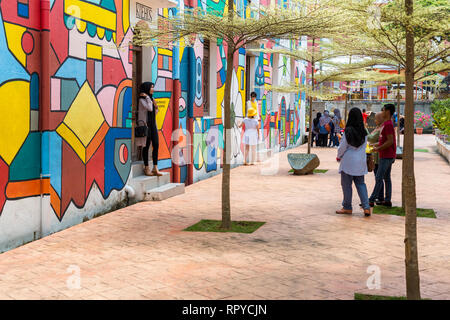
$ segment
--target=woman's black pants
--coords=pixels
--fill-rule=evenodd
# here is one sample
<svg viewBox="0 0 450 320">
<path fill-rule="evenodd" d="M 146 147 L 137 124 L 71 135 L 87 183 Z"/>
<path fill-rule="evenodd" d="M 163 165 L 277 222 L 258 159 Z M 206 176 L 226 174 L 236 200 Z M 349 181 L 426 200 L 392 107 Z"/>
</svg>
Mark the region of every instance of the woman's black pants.
<svg viewBox="0 0 450 320">
<path fill-rule="evenodd" d="M 326 147 L 327 145 L 328 138 L 328 134 L 319 134 L 319 146 Z"/>
<path fill-rule="evenodd" d="M 158 158 L 159 140 L 158 132 L 155 119 L 154 112 L 149 113 L 149 120 L 147 124 L 148 128 L 148 132 L 147 136 L 146 145 L 143 149 L 143 156 L 144 166 L 148 166 L 148 153 L 151 143 L 153 148 L 152 153 L 152 157 L 153 165 L 157 165 Z"/>
</svg>

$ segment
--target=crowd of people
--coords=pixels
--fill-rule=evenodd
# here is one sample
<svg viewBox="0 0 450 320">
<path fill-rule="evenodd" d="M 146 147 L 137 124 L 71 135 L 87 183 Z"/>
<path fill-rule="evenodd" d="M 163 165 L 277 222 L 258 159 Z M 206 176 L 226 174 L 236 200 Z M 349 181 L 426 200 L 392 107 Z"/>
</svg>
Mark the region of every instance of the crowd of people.
<svg viewBox="0 0 450 320">
<path fill-rule="evenodd" d="M 334 109 L 331 114 L 326 109 L 322 115 L 319 111 L 316 117 L 313 121 L 313 128 L 312 133 L 311 146 L 314 146 L 314 140 L 317 147 L 338 147 L 340 142 L 343 130 L 345 126 L 344 120 L 342 118 L 339 109 Z"/>
<path fill-rule="evenodd" d="M 382 111 L 375 115 L 376 128 L 369 134 L 365 124 L 363 114 L 359 108 L 352 108 L 349 113 L 347 123 L 338 148 L 336 160 L 340 163 L 339 170 L 343 195 L 342 209 L 336 211 L 337 214 L 352 214 L 352 185 L 354 181 L 361 202 L 360 206 L 363 208 L 365 216 L 370 216 L 375 205 L 392 206 L 391 198 L 392 194 L 391 169 L 396 157 L 396 143 L 393 119 L 396 107 L 392 104 L 387 104 L 383 106 Z M 364 177 L 371 168 L 374 163 L 373 170 L 375 177 L 375 185 L 370 197 L 369 197 Z"/>
<path fill-rule="evenodd" d="M 313 120 L 313 124 L 311 145 L 313 148 L 315 142 L 316 147 L 338 147 L 345 129 L 345 122 L 341 115 L 340 110 L 336 108 L 331 113 L 326 110 L 322 113 L 318 112 Z M 404 115 L 397 116 L 397 112 L 394 112 L 392 119 L 396 134 L 403 134 L 404 130 Z M 370 112 L 366 112 L 366 110 L 362 108 L 362 117 L 364 125 L 367 127 L 367 120 L 370 115 Z"/>
</svg>

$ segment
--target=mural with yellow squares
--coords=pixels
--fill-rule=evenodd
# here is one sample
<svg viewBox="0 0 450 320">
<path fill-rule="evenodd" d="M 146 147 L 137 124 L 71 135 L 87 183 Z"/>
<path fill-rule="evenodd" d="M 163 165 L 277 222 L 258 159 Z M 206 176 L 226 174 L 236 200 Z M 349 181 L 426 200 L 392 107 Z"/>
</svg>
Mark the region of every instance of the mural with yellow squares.
<svg viewBox="0 0 450 320">
<path fill-rule="evenodd" d="M 41 31 L 40 1 L 22 0 L 0 0 L 0 252 L 4 243 L 12 243 L 10 239 L 2 238 L 6 234 L 32 234 L 39 227 L 35 225 L 12 225 L 5 222 L 13 219 L 12 212 L 26 221 L 38 221 L 33 218 L 40 210 L 48 224 L 46 232 L 51 233 L 82 221 L 84 217 L 95 214 L 116 203 L 130 176 L 132 143 L 131 138 L 133 115 L 133 53 L 129 44 L 133 37 L 130 0 L 50 0 L 49 27 Z M 227 45 L 219 39 L 214 47 L 213 78 L 210 84 L 216 91 L 216 100 L 209 115 L 203 111 L 206 99 L 204 81 L 204 40 L 196 36 L 191 47 L 182 42 L 170 49 L 152 47 L 150 68 L 159 112 L 156 119 L 160 143 L 158 162 L 159 169 L 171 173 L 171 179 L 189 184 L 220 172 L 223 153 L 223 108 Z M 303 96 L 282 96 L 274 104 L 272 93 L 265 90 L 264 86 L 273 82 L 274 67 L 273 55 L 261 53 L 255 60 L 251 86 L 257 94 L 262 142 L 267 148 L 288 147 L 299 142 Z M 243 150 L 241 139 L 243 131 L 237 126 L 244 117 L 248 79 L 247 52 L 242 48 L 236 55 L 232 76 L 232 112 L 234 121 L 232 150 L 233 160 L 237 163 L 242 160 Z M 216 0 L 178 1 L 178 8 L 155 10 L 159 16 L 170 16 L 189 5 L 201 6 L 206 10 L 224 11 L 224 2 Z M 247 1 L 235 0 L 237 10 L 241 15 L 252 16 Z M 178 165 L 173 164 L 173 134 L 181 139 L 177 149 Z M 252 5 L 268 5 L 268 0 L 253 0 Z M 296 81 L 302 81 L 299 70 L 303 68 L 297 64 Z M 41 207 L 41 195 L 49 204 Z M 273 47 L 276 43 L 266 43 L 261 47 Z M 40 41 L 43 34 L 49 43 Z M 44 62 L 49 68 L 41 69 Z"/>
<path fill-rule="evenodd" d="M 78 208 L 83 207 L 94 185 L 106 201 L 113 190 L 121 190 L 127 182 L 131 166 L 131 143 L 132 59 L 128 45 L 133 36 L 129 21 L 130 11 L 129 0 L 51 0 L 48 31 L 49 39 L 49 74 L 43 74 L 40 66 L 43 58 L 40 46 L 40 1 L 0 1 L 0 144 L 0 215 L 9 214 L 3 210 L 6 203 L 39 196 L 43 193 L 50 198 L 50 204 L 55 217 L 61 222 L 71 202 Z M 42 83 L 48 83 L 49 94 L 40 93 Z"/>
</svg>

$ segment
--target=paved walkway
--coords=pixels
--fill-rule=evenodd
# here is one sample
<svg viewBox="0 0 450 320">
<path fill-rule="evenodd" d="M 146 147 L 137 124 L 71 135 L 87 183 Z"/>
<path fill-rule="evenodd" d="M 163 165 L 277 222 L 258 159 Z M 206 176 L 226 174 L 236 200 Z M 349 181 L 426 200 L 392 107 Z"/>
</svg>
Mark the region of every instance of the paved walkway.
<svg viewBox="0 0 450 320">
<path fill-rule="evenodd" d="M 162 202 L 140 203 L 103 216 L 0 255 L 0 299 L 352 299 L 355 292 L 389 295 L 405 295 L 404 258 L 404 217 L 377 215 L 365 219 L 359 210 L 352 216 L 338 216 L 333 212 L 340 207 L 341 197 L 340 181 L 335 160 L 336 149 L 314 148 L 321 161 L 320 168 L 329 169 L 327 173 L 308 176 L 290 176 L 286 155 L 290 152 L 305 152 L 306 146 L 280 153 L 280 169 L 277 175 L 263 176 L 259 174 L 260 167 L 240 167 L 232 170 L 232 216 L 234 220 L 267 221 L 265 225 L 253 234 L 215 233 L 189 233 L 180 230 L 203 219 L 220 219 L 220 197 L 221 175 L 187 187 L 185 194 Z M 450 166 L 433 151 L 434 136 L 416 136 L 416 148 L 429 148 L 429 153 L 415 153 L 418 202 L 419 207 L 436 209 L 438 219 L 418 218 L 418 229 L 422 296 L 436 299 L 450 299 L 450 208 Z M 367 268 L 372 265 L 379 267 L 381 278 L 381 289 L 368 290 L 366 283 L 368 278 Z M 401 161 L 396 161 L 393 170 L 394 185 L 393 198 L 394 205 L 400 204 Z M 67 282 L 75 286 L 73 270 L 80 270 L 81 289 L 68 288 Z M 369 191 L 373 188 L 373 175 L 367 175 Z M 355 191 L 353 205 L 358 210 L 358 201 Z"/>
</svg>

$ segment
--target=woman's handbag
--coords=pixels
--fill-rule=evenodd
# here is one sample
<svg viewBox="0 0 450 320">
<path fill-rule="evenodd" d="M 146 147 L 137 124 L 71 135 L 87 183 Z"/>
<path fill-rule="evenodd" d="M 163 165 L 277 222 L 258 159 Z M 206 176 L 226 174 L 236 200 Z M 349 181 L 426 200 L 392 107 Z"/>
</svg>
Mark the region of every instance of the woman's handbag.
<svg viewBox="0 0 450 320">
<path fill-rule="evenodd" d="M 148 133 L 148 128 L 145 122 L 141 120 L 137 122 L 138 126 L 135 127 L 135 137 L 146 137 Z M 144 124 L 144 125 L 139 126 L 139 124 L 140 122 Z"/>
<path fill-rule="evenodd" d="M 375 167 L 374 158 L 372 153 L 366 153 L 367 163 L 368 172 L 372 172 L 373 171 Z"/>
</svg>

